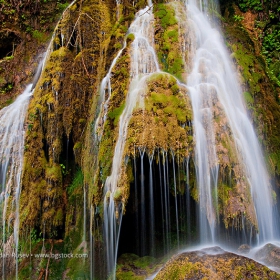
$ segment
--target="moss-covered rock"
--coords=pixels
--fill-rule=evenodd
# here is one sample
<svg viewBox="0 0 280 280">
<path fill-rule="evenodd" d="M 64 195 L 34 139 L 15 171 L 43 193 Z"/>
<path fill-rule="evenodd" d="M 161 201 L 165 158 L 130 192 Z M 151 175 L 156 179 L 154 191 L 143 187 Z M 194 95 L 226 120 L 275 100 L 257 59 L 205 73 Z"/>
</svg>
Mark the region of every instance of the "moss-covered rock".
<svg viewBox="0 0 280 280">
<path fill-rule="evenodd" d="M 257 262 L 248 258 L 224 251 L 217 247 L 216 247 L 203 250 L 183 253 L 171 258 L 161 270 L 154 279 L 197 279 L 244 279 L 244 277 L 247 279 L 280 279 L 280 275 Z"/>
<path fill-rule="evenodd" d="M 159 261 L 152 257 L 147 256 L 141 257 L 138 256 L 134 254 L 131 254 L 127 253 L 129 254 L 125 254 L 121 255 L 118 259 L 118 262 L 116 274 L 116 279 L 121 280 L 129 280 L 136 279 L 140 280 L 145 279 L 152 274 L 158 269 L 159 265 Z"/>
<path fill-rule="evenodd" d="M 267 164 L 272 175 L 279 176 L 280 165 L 279 162 L 279 151 L 280 145 L 278 140 L 279 136 L 279 130 L 275 129 L 279 124 L 280 117 L 279 96 L 280 91 L 279 82 L 275 76 L 271 71 L 271 67 L 267 60 L 267 55 L 269 56 L 271 52 L 265 53 L 263 51 L 265 41 L 263 36 L 264 32 L 269 32 L 273 30 L 272 26 L 277 25 L 278 20 L 270 18 L 266 3 L 261 3 L 262 10 L 256 10 L 254 6 L 250 6 L 249 1 L 242 3 L 246 6 L 234 5 L 233 1 L 228 1 L 228 4 L 223 4 L 222 9 L 225 17 L 223 25 L 225 30 L 225 35 L 227 43 L 238 66 L 245 99 L 249 110 L 254 122 L 261 143 L 267 154 Z M 276 3 L 272 3 L 272 10 L 277 13 L 276 9 L 273 8 Z M 239 16 L 240 20 L 236 20 Z"/>
<path fill-rule="evenodd" d="M 35 89 L 34 96 L 31 101 L 28 113 L 28 131 L 26 139 L 25 162 L 23 176 L 21 207 L 22 211 L 21 220 L 22 227 L 28 225 L 32 227 L 37 226 L 42 228 L 45 223 L 46 234 L 51 234 L 53 229 L 65 222 L 67 196 L 66 188 L 73 176 L 71 170 L 75 169 L 75 165 L 80 165 L 83 158 L 84 140 L 87 135 L 87 121 L 92 104 L 98 97 L 98 87 L 102 76 L 105 72 L 106 58 L 110 49 L 109 44 L 111 36 L 110 32 L 114 18 L 111 1 L 97 3 L 92 1 L 75 2 L 64 14 L 55 32 L 47 61 L 40 79 Z M 29 185 L 32 180 L 33 187 Z M 85 179 L 87 174 L 85 169 Z M 38 189 L 38 185 L 43 186 Z"/>
<path fill-rule="evenodd" d="M 155 22 L 155 47 L 157 52 L 160 65 L 162 70 L 170 73 L 177 77 L 180 80 L 184 79 L 182 75 L 184 71 L 184 64 L 180 46 L 178 21 L 176 17 L 175 11 L 173 6 L 174 2 L 171 4 L 157 4 L 154 6 Z M 183 5 L 180 2 L 176 2 L 177 6 Z"/>
<path fill-rule="evenodd" d="M 155 149 L 160 148 L 166 150 L 166 151 L 171 150 L 180 155 L 182 159 L 188 156 L 190 152 L 193 148 L 193 144 L 189 137 L 191 128 L 188 126 L 192 116 L 190 101 L 186 89 L 178 86 L 175 79 L 171 76 L 167 74 L 156 74 L 152 75 L 147 82 L 147 89 L 144 108 L 136 108 L 133 113 L 129 125 L 127 140 L 127 145 L 125 154 L 129 156 L 134 154 L 135 147 L 139 147 L 146 148 L 151 154 Z"/>
</svg>

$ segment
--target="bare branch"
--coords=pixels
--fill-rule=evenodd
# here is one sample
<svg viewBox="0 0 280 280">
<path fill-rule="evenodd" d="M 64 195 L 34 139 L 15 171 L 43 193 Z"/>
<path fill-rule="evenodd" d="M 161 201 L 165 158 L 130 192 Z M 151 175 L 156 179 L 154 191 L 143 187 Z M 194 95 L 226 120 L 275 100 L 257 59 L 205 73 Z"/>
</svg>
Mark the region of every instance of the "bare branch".
<svg viewBox="0 0 280 280">
<path fill-rule="evenodd" d="M 147 13 L 152 9 L 153 5 L 149 6 L 149 9 L 145 12 L 143 14 L 139 15 L 139 17 L 142 16 Z"/>
</svg>

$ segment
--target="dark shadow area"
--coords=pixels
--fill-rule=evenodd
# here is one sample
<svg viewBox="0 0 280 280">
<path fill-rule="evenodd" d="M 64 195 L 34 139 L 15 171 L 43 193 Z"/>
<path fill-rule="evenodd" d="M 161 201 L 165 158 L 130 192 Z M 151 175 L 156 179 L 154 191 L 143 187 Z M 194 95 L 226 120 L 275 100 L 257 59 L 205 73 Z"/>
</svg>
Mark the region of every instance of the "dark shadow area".
<svg viewBox="0 0 280 280">
<path fill-rule="evenodd" d="M 20 39 L 15 33 L 11 32 L 0 32 L 0 59 L 2 59 L 5 57 L 13 55 L 14 51 L 16 47 L 20 42 L 21 41 Z"/>
<path fill-rule="evenodd" d="M 148 156 L 145 154 L 141 160 L 140 156 L 128 162 L 133 166 L 134 181 L 130 187 L 130 197 L 126 209 L 126 213 L 123 217 L 120 235 L 118 255 L 126 253 L 133 253 L 142 256 L 149 255 L 157 257 L 166 254 L 171 250 L 192 243 L 196 238 L 196 203 L 190 195 L 189 187 L 187 183 L 186 172 L 186 163 L 178 165 L 175 161 L 174 167 L 171 155 L 165 160 L 160 153 L 157 159 L 152 160 L 151 165 Z M 174 183 L 174 172 L 175 170 L 176 187 Z M 174 197 L 175 187 L 177 195 Z"/>
</svg>

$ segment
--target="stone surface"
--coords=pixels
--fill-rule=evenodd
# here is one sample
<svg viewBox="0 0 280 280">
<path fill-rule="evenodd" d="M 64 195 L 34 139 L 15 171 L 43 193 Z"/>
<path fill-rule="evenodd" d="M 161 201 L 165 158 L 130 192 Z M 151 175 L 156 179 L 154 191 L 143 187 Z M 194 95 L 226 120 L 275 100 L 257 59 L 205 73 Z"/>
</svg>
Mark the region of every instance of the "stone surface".
<svg viewBox="0 0 280 280">
<path fill-rule="evenodd" d="M 261 264 L 251 259 L 232 253 L 227 252 L 218 247 L 214 247 L 210 248 L 204 249 L 198 251 L 186 252 L 172 257 L 160 271 L 154 279 L 158 280 L 171 279 L 178 279 L 176 280 L 185 279 L 229 279 L 280 279 L 280 275 Z"/>
</svg>

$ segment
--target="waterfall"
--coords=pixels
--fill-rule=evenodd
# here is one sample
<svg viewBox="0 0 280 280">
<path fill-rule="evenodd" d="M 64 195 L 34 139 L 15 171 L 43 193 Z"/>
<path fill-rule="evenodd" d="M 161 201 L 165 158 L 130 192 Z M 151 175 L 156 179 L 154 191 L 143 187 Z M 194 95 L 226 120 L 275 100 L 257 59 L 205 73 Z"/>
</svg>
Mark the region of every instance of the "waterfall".
<svg viewBox="0 0 280 280">
<path fill-rule="evenodd" d="M 25 120 L 30 98 L 31 97 L 44 68 L 49 55 L 52 50 L 54 35 L 53 36 L 46 51 L 40 61 L 33 79 L 33 83 L 26 86 L 25 90 L 16 99 L 12 104 L 4 108 L 0 112 L 0 189 L 0 209 L 2 233 L 1 239 L 2 247 L 2 278 L 5 279 L 6 274 L 5 267 L 6 261 L 5 254 L 7 249 L 8 239 L 14 237 L 10 244 L 14 244 L 13 252 L 15 256 L 16 275 L 16 279 L 18 279 L 18 267 L 19 265 L 17 256 L 19 252 L 19 241 L 20 215 L 19 210 L 21 187 L 21 180 L 23 164 L 24 144 L 25 133 L 29 128 L 25 126 Z M 74 0 L 66 9 L 63 13 L 61 19 L 63 16 L 65 11 L 73 5 L 77 1 Z M 9 229 L 13 228 L 13 236 Z M 9 250 L 7 254 L 8 255 L 12 254 Z M 7 221 L 8 219 L 8 226 L 6 225 Z"/>
<path fill-rule="evenodd" d="M 128 126 L 133 110 L 137 104 L 143 104 L 143 97 L 147 78 L 152 74 L 159 70 L 157 59 L 153 46 L 153 36 L 154 32 L 153 27 L 153 15 L 148 6 L 144 9 L 139 11 L 136 16 L 129 29 L 129 33 L 133 33 L 135 38 L 131 46 L 131 70 L 130 74 L 131 78 L 129 90 L 128 91 L 124 110 L 120 117 L 119 124 L 119 133 L 114 152 L 114 154 L 111 175 L 107 177 L 105 184 L 104 211 L 104 226 L 106 241 L 107 266 L 108 274 L 111 274 L 115 280 L 115 269 L 117 258 L 118 241 L 119 233 L 119 228 L 121 224 L 122 212 L 122 205 L 115 205 L 114 195 L 118 189 L 118 182 L 124 160 L 123 155 Z"/>
<path fill-rule="evenodd" d="M 14 235 L 13 237 L 15 246 L 14 253 L 18 254 L 19 218 L 19 203 L 21 187 L 21 177 L 23 161 L 24 141 L 25 130 L 24 125 L 25 118 L 30 97 L 32 94 L 32 84 L 29 84 L 21 95 L 10 105 L 4 108 L 0 112 L 0 170 L 1 186 L 0 203 L 1 207 L 2 239 L 3 252 L 5 255 L 5 243 L 11 234 L 7 228 L 6 219 L 8 219 L 9 226 L 13 227 Z M 2 276 L 5 277 L 5 257 L 2 260 Z M 10 210 L 9 217 L 7 217 L 8 209 L 9 206 L 13 208 L 8 210 Z M 18 270 L 18 263 L 16 259 L 16 273 Z M 13 226 L 9 224 L 14 220 Z"/>
<path fill-rule="evenodd" d="M 242 91 L 240 86 L 229 55 L 224 44 L 218 29 L 211 26 L 207 9 L 198 8 L 195 0 L 190 0 L 187 5 L 188 17 L 195 31 L 196 39 L 196 51 L 193 60 L 193 69 L 188 78 L 188 86 L 192 102 L 193 114 L 194 135 L 196 143 L 195 152 L 197 177 L 199 192 L 200 210 L 200 232 L 201 242 L 215 242 L 215 228 L 217 224 L 217 214 L 213 206 L 217 197 L 212 193 L 216 193 L 219 167 L 217 155 L 217 145 L 215 137 L 214 117 L 215 113 L 215 107 L 222 110 L 231 130 L 239 161 L 243 169 L 247 184 L 249 184 L 257 218 L 258 233 L 259 243 L 273 239 L 278 231 L 278 226 L 273 217 L 271 186 L 264 162 L 263 155 L 251 122 L 248 116 L 242 95 Z"/>
<path fill-rule="evenodd" d="M 14 232 L 13 234 L 14 254 L 17 255 L 19 247 L 19 231 L 20 221 L 19 204 L 21 188 L 21 179 L 23 163 L 25 130 L 30 128 L 24 126 L 28 106 L 30 98 L 38 81 L 45 63 L 48 54 L 50 50 L 51 43 L 46 53 L 43 54 L 43 57 L 40 61 L 33 79 L 33 83 L 28 85 L 25 89 L 22 94 L 18 96 L 14 102 L 0 111 L 0 181 L 1 179 L 0 209 L 2 228 L 2 234 L 3 254 L 5 254 L 5 244 L 10 235 L 9 228 L 12 227 Z M 2 261 L 2 276 L 5 277 L 5 259 L 3 256 Z M 16 280 L 18 276 L 18 258 L 15 259 L 16 269 Z M 7 217 L 9 207 L 11 207 L 9 217 Z M 8 218 L 8 229 L 6 226 L 6 221 Z M 12 220 L 14 221 L 12 226 Z"/>
<path fill-rule="evenodd" d="M 218 113 L 222 116 L 225 128 L 232 139 L 232 148 L 237 156 L 238 167 L 240 168 L 240 184 L 249 186 L 258 235 L 259 243 L 273 239 L 278 232 L 278 227 L 273 218 L 272 197 L 269 177 L 265 167 L 263 155 L 251 122 L 248 116 L 235 70 L 218 28 L 214 26 L 209 14 L 216 7 L 215 2 L 189 0 L 186 4 L 185 17 L 189 24 L 181 24 L 181 28 L 190 28 L 193 33 L 188 40 L 185 35 L 189 32 L 183 32 L 183 50 L 191 48 L 189 57 L 184 56 L 186 67 L 191 68 L 186 83 L 176 81 L 180 86 L 187 88 L 193 111 L 192 127 L 195 141 L 194 154 L 187 157 L 181 167 L 176 161 L 175 153 L 158 148 L 157 153 L 157 161 L 154 161 L 154 153 L 149 155 L 145 147 L 137 147 L 139 155 L 139 167 L 134 157 L 134 207 L 137 208 L 135 224 L 137 241 L 142 256 L 149 252 L 153 255 L 156 250 L 155 245 L 156 221 L 160 216 L 163 253 L 169 253 L 171 249 L 191 242 L 195 239 L 191 228 L 194 224 L 194 215 L 198 214 L 197 230 L 200 244 L 220 242 L 219 229 L 218 191 L 223 178 L 219 178 L 221 171 L 219 152 L 222 139 L 218 139 L 219 129 L 215 119 Z M 134 108 L 144 106 L 145 90 L 148 77 L 155 73 L 161 73 L 154 47 L 153 15 L 149 6 L 138 12 L 128 31 L 136 37 L 131 44 L 130 86 L 126 97 L 124 110 L 120 116 L 117 139 L 114 153 L 111 174 L 106 180 L 104 190 L 104 233 L 106 245 L 107 267 L 107 274 L 115 280 L 115 274 L 123 204 L 114 198 L 119 189 L 119 180 L 125 165 L 124 150 L 129 124 Z M 102 108 L 95 124 L 95 133 L 99 134 L 98 130 L 105 122 L 111 91 L 111 72 L 126 47 L 125 43 L 113 61 L 109 70 L 100 87 L 100 103 Z M 190 182 L 190 169 L 195 170 L 198 193 L 198 208 L 193 216 L 191 212 L 194 202 L 191 191 Z M 241 239 L 248 243 L 252 241 L 253 221 L 251 225 L 251 236 L 246 235 L 246 214 L 241 212 L 241 219 L 236 221 L 240 230 Z M 180 194 L 180 169 L 186 176 L 184 194 Z M 172 244 L 172 231 L 176 225 L 176 245 Z M 155 210 L 155 200 L 158 191 L 159 207 Z M 150 175 L 144 178 L 148 169 Z M 151 250 L 146 250 L 148 242 Z M 173 187 L 175 197 L 171 195 Z M 145 168 L 145 164 L 149 164 L 149 168 Z M 153 170 L 153 164 L 158 166 Z M 159 183 L 154 179 L 159 177 Z"/>
</svg>

